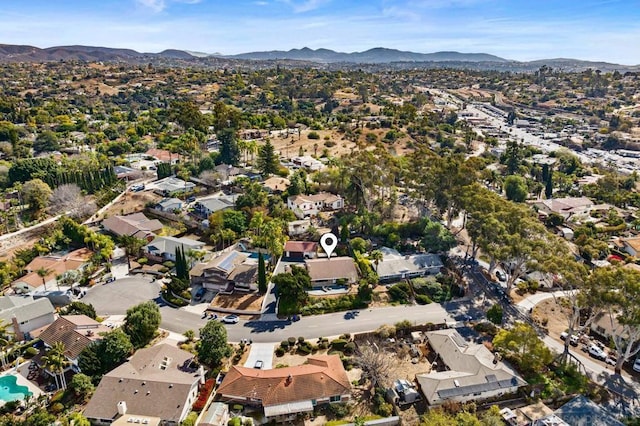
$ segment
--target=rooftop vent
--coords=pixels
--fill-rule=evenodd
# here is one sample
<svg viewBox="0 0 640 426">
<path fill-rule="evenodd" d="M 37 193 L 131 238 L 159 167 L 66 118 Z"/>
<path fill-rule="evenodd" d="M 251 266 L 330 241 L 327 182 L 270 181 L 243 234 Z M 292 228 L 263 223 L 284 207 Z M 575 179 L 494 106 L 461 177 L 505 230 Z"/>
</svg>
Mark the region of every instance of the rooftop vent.
<svg viewBox="0 0 640 426">
<path fill-rule="evenodd" d="M 453 382 L 455 386 L 456 387 L 460 387 L 460 384 L 458 380 L 456 379 L 455 378 Z"/>
</svg>

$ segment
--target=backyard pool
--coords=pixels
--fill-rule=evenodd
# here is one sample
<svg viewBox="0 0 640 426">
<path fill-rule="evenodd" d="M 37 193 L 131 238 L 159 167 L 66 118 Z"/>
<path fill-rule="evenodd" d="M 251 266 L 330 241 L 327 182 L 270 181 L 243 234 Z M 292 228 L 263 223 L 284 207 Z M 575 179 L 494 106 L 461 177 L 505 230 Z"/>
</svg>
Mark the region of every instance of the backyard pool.
<svg viewBox="0 0 640 426">
<path fill-rule="evenodd" d="M 26 386 L 22 386 L 17 384 L 17 377 L 14 375 L 7 375 L 0 377 L 0 401 L 8 402 L 10 401 L 21 400 L 25 398 L 25 396 L 31 396 L 33 392 L 30 392 Z"/>
</svg>

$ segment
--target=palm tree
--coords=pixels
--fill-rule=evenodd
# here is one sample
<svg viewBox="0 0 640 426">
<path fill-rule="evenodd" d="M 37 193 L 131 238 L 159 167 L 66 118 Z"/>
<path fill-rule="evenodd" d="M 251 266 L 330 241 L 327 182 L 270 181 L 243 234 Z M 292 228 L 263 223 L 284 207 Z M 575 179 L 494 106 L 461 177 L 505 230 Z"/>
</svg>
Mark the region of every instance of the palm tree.
<svg viewBox="0 0 640 426">
<path fill-rule="evenodd" d="M 70 363 L 64 354 L 65 350 L 65 345 L 61 342 L 56 342 L 50 349 L 45 356 L 42 357 L 43 367 L 54 376 L 57 386 L 62 389 L 66 389 L 66 380 L 64 376 L 65 369 Z"/>
<path fill-rule="evenodd" d="M 36 273 L 42 280 L 45 292 L 47 290 L 46 285 L 46 278 L 52 271 L 47 268 L 43 267 L 41 267 L 35 271 Z"/>
<path fill-rule="evenodd" d="M 383 253 L 379 250 L 374 250 L 370 253 L 369 257 L 374 263 L 375 264 L 376 274 L 378 271 L 378 266 L 379 262 L 383 260 Z"/>
<path fill-rule="evenodd" d="M 130 259 L 133 256 L 137 256 L 142 248 L 146 243 L 146 241 L 142 239 L 133 236 L 125 235 L 121 237 L 120 242 L 125 251 L 125 256 L 126 254 L 129 269 L 131 268 Z"/>
<path fill-rule="evenodd" d="M 2 349 L 0 353 L 0 359 L 2 363 L 2 367 L 5 368 L 8 362 L 7 356 L 8 358 L 8 350 L 12 347 L 13 343 L 10 337 L 9 323 L 5 323 L 5 321 L 0 318 L 0 345 Z"/>
</svg>

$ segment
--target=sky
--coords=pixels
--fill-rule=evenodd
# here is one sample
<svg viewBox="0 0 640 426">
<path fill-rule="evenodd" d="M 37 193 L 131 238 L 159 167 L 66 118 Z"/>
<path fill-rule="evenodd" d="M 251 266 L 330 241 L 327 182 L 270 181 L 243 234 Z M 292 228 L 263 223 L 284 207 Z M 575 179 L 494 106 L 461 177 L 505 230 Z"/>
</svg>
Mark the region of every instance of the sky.
<svg viewBox="0 0 640 426">
<path fill-rule="evenodd" d="M 23 44 L 46 47 L 77 44 L 135 49 L 142 52 L 158 52 L 170 48 L 210 53 L 232 54 L 269 50 L 286 50 L 303 47 L 332 49 L 343 52 L 365 51 L 376 46 L 425 53 L 440 51 L 486 53 L 521 61 L 563 57 L 633 65 L 640 64 L 640 0 L 0 0 L 0 44 Z"/>
</svg>

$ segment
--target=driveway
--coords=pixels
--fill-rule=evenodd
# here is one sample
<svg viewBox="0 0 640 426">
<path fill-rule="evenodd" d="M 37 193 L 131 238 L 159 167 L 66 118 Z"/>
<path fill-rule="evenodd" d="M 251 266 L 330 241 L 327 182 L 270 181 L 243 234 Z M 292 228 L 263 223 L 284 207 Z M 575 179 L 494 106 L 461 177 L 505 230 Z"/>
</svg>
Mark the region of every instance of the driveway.
<svg viewBox="0 0 640 426">
<path fill-rule="evenodd" d="M 161 287 L 160 282 L 151 282 L 151 276 L 136 275 L 135 276 L 118 279 L 112 283 L 99 285 L 90 289 L 87 294 L 82 300 L 82 302 L 93 305 L 97 313 L 102 316 L 109 315 L 124 315 L 129 308 L 138 304 L 151 300 L 160 301 L 159 294 Z"/>
<path fill-rule="evenodd" d="M 554 292 L 539 292 L 529 296 L 517 303 L 516 306 L 523 312 L 527 313 L 538 304 L 545 300 L 566 297 L 572 293 L 571 291 L 558 291 Z"/>
<path fill-rule="evenodd" d="M 244 367 L 250 368 L 254 368 L 256 361 L 261 360 L 263 363 L 262 369 L 273 369 L 272 364 L 273 356 L 276 344 L 272 343 L 253 343 L 249 346 L 250 352 L 244 365 Z"/>
</svg>

